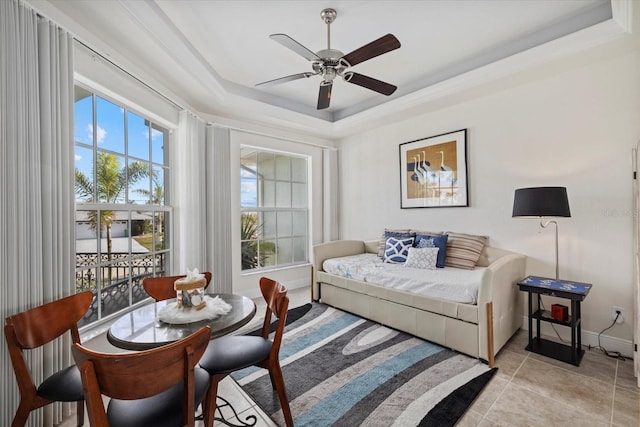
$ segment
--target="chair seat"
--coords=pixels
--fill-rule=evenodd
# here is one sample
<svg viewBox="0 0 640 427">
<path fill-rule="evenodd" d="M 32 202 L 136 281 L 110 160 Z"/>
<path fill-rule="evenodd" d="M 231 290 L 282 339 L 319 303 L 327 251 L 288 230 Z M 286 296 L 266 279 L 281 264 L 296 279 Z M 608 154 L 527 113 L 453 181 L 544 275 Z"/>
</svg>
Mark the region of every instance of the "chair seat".
<svg viewBox="0 0 640 427">
<path fill-rule="evenodd" d="M 183 382 L 157 395 L 139 400 L 125 400 L 111 399 L 107 412 L 110 427 L 140 427 L 144 426 L 163 427 L 175 427 L 182 426 L 182 408 Z M 209 383 L 209 374 L 203 369 L 196 367 L 194 371 L 195 387 L 195 408 L 200 404 L 207 390 Z M 163 374 L 159 371 L 158 375 Z"/>
<path fill-rule="evenodd" d="M 211 341 L 206 350 L 199 363 L 201 367 L 208 371 L 211 375 L 228 373 L 254 365 L 268 358 L 272 345 L 271 341 L 258 336 L 225 336 Z"/>
<path fill-rule="evenodd" d="M 55 401 L 70 402 L 79 401 L 84 399 L 81 377 L 80 372 L 75 364 L 50 376 L 41 383 L 37 390 L 37 394 L 41 397 L 48 400 Z"/>
</svg>

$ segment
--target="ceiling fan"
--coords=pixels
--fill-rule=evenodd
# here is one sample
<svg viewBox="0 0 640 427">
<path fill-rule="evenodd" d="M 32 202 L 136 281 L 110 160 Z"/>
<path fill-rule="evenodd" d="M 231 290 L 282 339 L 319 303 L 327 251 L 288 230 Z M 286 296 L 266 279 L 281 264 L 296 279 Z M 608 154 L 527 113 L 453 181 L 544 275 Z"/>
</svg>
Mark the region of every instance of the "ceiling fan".
<svg viewBox="0 0 640 427">
<path fill-rule="evenodd" d="M 391 34 L 383 36 L 345 55 L 339 50 L 331 49 L 330 26 L 337 16 L 335 9 L 328 8 L 321 11 L 321 17 L 327 25 L 327 49 L 313 52 L 286 34 L 271 34 L 270 38 L 295 52 L 311 62 L 313 72 L 306 72 L 295 74 L 256 84 L 256 86 L 271 86 L 317 75 L 321 76 L 323 80 L 320 84 L 317 109 L 324 109 L 329 108 L 333 81 L 336 76 L 340 76 L 346 81 L 388 96 L 394 93 L 397 87 L 374 78 L 347 70 L 348 68 L 375 57 L 399 48 L 401 45 L 397 38 Z"/>
</svg>

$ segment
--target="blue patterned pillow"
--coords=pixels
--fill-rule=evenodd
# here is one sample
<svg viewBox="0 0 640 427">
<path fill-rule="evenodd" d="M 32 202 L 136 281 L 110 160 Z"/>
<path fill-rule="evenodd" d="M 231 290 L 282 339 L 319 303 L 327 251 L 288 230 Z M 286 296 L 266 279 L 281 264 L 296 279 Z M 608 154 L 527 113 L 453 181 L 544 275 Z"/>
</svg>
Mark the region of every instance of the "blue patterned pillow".
<svg viewBox="0 0 640 427">
<path fill-rule="evenodd" d="M 407 257 L 409 248 L 413 247 L 414 238 L 398 239 L 391 237 L 386 240 L 384 255 L 383 261 L 389 263 L 394 263 L 405 264 Z"/>
<path fill-rule="evenodd" d="M 415 247 L 421 248 L 434 247 L 439 248 L 436 265 L 436 267 L 441 268 L 445 268 L 446 250 L 448 235 L 443 235 L 438 236 L 424 235 L 416 235 Z"/>
<path fill-rule="evenodd" d="M 393 230 L 389 229 L 385 229 L 383 233 L 379 242 L 378 255 L 380 258 L 384 260 L 384 254 L 387 238 L 393 237 L 397 239 L 401 239 L 413 237 L 415 240 L 416 234 L 410 231 L 409 229 L 397 229 Z"/>
</svg>

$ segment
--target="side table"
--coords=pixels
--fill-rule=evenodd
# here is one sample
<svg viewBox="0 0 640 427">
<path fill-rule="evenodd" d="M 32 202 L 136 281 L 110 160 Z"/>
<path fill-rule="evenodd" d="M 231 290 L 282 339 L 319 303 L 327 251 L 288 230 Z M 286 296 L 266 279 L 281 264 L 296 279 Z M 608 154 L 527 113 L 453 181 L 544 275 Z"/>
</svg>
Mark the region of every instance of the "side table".
<svg viewBox="0 0 640 427">
<path fill-rule="evenodd" d="M 578 366 L 584 354 L 581 345 L 581 303 L 586 297 L 593 285 L 587 283 L 575 282 L 558 279 L 553 279 L 535 276 L 528 276 L 517 284 L 522 291 L 528 292 L 528 333 L 529 343 L 526 350 Z M 569 346 L 544 339 L 540 337 L 540 325 L 541 321 L 557 324 L 571 328 L 571 345 Z M 541 299 L 543 295 L 553 296 L 570 300 L 571 306 L 568 320 L 557 320 L 552 317 L 550 312 L 542 309 Z M 537 296 L 537 310 L 533 312 L 533 301 Z M 536 336 L 533 335 L 533 319 L 536 319 Z"/>
</svg>

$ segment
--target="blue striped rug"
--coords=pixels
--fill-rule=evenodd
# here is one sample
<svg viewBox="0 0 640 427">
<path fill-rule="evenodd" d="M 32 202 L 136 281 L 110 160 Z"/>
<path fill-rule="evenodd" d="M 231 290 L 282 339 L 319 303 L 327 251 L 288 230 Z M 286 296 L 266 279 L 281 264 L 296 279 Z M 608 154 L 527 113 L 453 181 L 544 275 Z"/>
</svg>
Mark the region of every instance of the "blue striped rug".
<svg viewBox="0 0 640 427">
<path fill-rule="evenodd" d="M 307 312 L 286 326 L 280 358 L 295 426 L 346 426 L 385 426 L 452 426 L 458 421 L 496 371 L 478 360 L 322 304 L 313 303 L 304 308 Z M 284 425 L 277 396 L 271 385 L 268 372 L 259 368 L 248 368 L 231 375 L 245 391 L 278 425 Z M 299 316 L 301 309 L 294 309 Z"/>
</svg>

